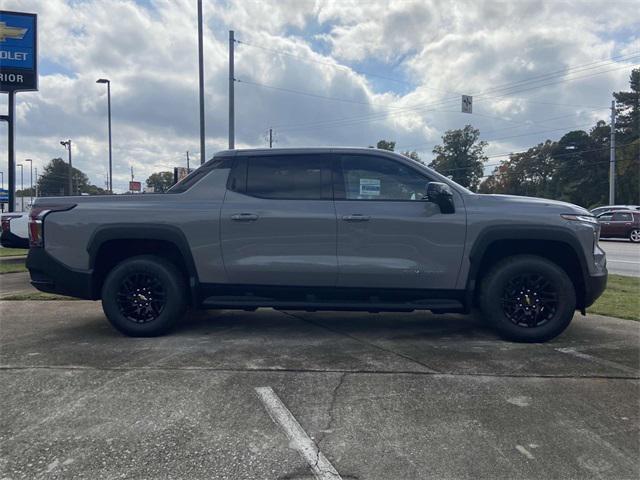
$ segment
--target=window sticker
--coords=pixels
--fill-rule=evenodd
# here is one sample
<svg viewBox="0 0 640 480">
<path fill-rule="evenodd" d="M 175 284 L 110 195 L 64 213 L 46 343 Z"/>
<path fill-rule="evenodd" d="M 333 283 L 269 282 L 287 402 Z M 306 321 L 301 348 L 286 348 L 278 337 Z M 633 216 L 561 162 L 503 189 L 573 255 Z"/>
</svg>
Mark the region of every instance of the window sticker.
<svg viewBox="0 0 640 480">
<path fill-rule="evenodd" d="M 381 189 L 381 183 L 379 179 L 366 179 L 360 178 L 360 196 L 379 196 Z"/>
</svg>

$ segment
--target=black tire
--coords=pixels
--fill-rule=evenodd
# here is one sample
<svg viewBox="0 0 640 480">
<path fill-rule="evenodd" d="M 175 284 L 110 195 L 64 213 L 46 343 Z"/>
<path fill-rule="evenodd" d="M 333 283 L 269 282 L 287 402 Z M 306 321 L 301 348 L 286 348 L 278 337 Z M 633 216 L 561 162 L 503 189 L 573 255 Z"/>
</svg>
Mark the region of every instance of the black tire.
<svg viewBox="0 0 640 480">
<path fill-rule="evenodd" d="M 146 255 L 129 258 L 116 265 L 108 274 L 102 287 L 102 301 L 103 311 L 114 328 L 126 335 L 136 337 L 149 337 L 162 335 L 170 330 L 183 317 L 187 304 L 187 290 L 183 276 L 173 264 L 155 256 Z"/>
<path fill-rule="evenodd" d="M 632 243 L 640 243 L 640 229 L 638 228 L 634 228 L 629 232 L 628 237 Z"/>
<path fill-rule="evenodd" d="M 494 266 L 482 282 L 480 293 L 480 307 L 485 320 L 504 338 L 520 342 L 544 342 L 557 336 L 565 330 L 573 318 L 576 306 L 576 295 L 574 286 L 567 274 L 562 268 L 547 259 L 532 255 L 517 255 L 503 260 Z"/>
</svg>

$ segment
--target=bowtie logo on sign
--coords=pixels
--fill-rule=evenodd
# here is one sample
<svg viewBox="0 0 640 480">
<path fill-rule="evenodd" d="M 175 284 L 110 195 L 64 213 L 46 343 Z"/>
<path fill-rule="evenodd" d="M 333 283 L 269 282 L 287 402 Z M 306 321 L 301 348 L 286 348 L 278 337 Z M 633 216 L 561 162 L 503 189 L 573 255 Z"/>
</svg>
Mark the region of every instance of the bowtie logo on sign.
<svg viewBox="0 0 640 480">
<path fill-rule="evenodd" d="M 7 38 L 21 40 L 23 39 L 28 29 L 24 28 L 8 26 L 5 22 L 0 22 L 0 42 L 4 42 Z"/>
<path fill-rule="evenodd" d="M 31 14 L 19 12 L 0 11 L 0 92 L 32 91 L 38 89 L 37 74 L 37 37 L 36 26 L 37 18 L 35 14 Z"/>
</svg>

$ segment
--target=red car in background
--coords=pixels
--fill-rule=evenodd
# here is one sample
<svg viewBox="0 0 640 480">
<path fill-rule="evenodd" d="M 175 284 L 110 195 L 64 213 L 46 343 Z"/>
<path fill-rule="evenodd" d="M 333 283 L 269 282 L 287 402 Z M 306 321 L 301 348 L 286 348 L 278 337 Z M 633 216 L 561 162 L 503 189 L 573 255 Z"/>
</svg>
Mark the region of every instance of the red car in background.
<svg viewBox="0 0 640 480">
<path fill-rule="evenodd" d="M 634 210 L 619 210 L 615 211 L 609 211 L 602 214 L 597 217 L 601 227 L 600 238 L 628 238 L 634 243 L 640 243 L 640 211 Z"/>
</svg>

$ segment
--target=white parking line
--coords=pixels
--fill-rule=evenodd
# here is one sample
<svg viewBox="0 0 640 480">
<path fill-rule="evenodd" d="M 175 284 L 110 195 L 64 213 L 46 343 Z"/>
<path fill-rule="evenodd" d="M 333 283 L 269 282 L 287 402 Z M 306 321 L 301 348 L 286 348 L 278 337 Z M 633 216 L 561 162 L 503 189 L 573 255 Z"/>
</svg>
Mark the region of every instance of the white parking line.
<svg viewBox="0 0 640 480">
<path fill-rule="evenodd" d="M 588 360 L 592 362 L 597 363 L 614 368 L 618 369 L 625 372 L 630 373 L 637 376 L 640 372 L 639 370 L 611 361 L 599 358 L 591 355 L 576 351 L 575 349 L 566 347 L 568 348 L 556 348 L 555 350 L 562 353 L 569 354 L 581 359 Z"/>
<path fill-rule="evenodd" d="M 527 458 L 531 460 L 534 460 L 535 458 L 526 448 L 520 445 L 517 445 L 515 446 L 516 450 L 517 450 Z"/>
<path fill-rule="evenodd" d="M 319 450 L 316 444 L 312 441 L 296 419 L 270 387 L 259 387 L 255 389 L 258 395 L 272 420 L 280 426 L 285 432 L 290 442 L 290 446 L 299 452 L 299 453 L 308 464 L 317 480 L 342 480 L 342 478 L 333 466 Z"/>
</svg>

